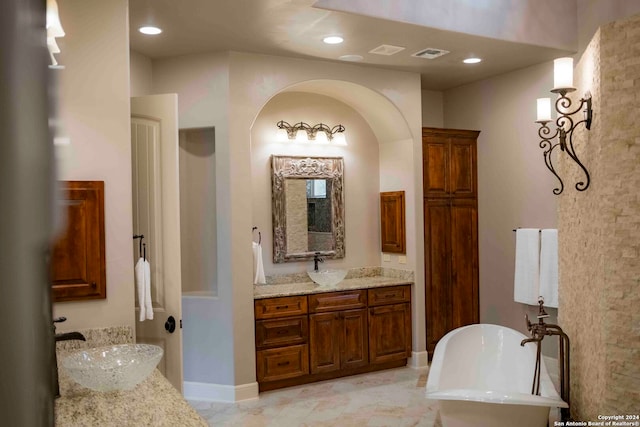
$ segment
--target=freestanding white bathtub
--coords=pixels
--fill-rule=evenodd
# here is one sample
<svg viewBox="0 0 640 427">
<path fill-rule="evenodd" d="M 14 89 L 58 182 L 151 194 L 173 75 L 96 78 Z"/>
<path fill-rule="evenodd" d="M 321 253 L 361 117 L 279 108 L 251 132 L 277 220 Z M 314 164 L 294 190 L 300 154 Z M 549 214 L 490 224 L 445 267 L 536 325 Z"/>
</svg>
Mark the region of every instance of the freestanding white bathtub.
<svg viewBox="0 0 640 427">
<path fill-rule="evenodd" d="M 520 427 L 546 427 L 551 407 L 568 407 L 555 390 L 542 359 L 541 366 L 540 396 L 531 394 L 536 358 L 536 343 L 527 343 L 523 348 L 519 343 L 528 337 L 512 329 L 492 324 L 476 324 L 455 329 L 443 337 L 436 346 L 429 373 L 426 389 L 426 398 L 439 401 L 441 421 L 444 427 L 511 427 L 516 425 Z"/>
</svg>

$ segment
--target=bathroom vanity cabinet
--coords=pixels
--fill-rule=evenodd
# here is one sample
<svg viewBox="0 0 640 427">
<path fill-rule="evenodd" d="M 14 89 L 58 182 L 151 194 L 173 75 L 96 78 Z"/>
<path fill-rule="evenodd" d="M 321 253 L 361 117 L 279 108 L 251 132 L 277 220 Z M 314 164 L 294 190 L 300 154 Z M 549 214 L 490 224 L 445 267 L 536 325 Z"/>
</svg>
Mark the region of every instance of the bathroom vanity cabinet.
<svg viewBox="0 0 640 427">
<path fill-rule="evenodd" d="M 366 289 L 316 293 L 308 295 L 279 297 L 259 299 L 255 301 L 257 374 L 260 391 L 268 390 L 360 373 L 406 365 L 407 359 L 411 354 L 411 297 L 409 284 Z"/>
</svg>

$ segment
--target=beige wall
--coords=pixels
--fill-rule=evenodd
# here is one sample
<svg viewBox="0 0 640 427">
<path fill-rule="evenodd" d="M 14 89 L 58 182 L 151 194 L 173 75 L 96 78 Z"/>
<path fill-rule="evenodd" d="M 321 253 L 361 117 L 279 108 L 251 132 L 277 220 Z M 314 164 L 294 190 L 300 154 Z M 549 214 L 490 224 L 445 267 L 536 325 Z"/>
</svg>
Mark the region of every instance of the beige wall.
<svg viewBox="0 0 640 427">
<path fill-rule="evenodd" d="M 444 123 L 443 98 L 443 92 L 439 91 L 423 90 L 421 92 L 422 114 L 422 127 L 443 127 Z"/>
<path fill-rule="evenodd" d="M 444 95 L 444 107 L 445 127 L 452 128 L 481 130 L 478 140 L 478 188 L 480 303 L 480 321 L 484 323 L 497 323 L 527 333 L 524 318 L 525 313 L 533 314 L 536 310 L 513 301 L 515 234 L 512 230 L 518 227 L 543 228 L 556 228 L 556 198 L 552 193 L 555 184 L 553 175 L 546 169 L 537 136 L 536 113 L 536 98 L 550 96 L 549 90 L 553 85 L 553 63 L 546 63 L 446 91 Z M 550 310 L 554 316 L 557 310 Z"/>
<path fill-rule="evenodd" d="M 640 294 L 640 206 L 638 202 L 638 190 L 640 184 L 640 125 L 636 116 L 640 108 L 640 69 L 637 65 L 640 57 L 640 15 L 603 26 L 593 39 L 576 67 L 575 85 L 580 89 L 577 98 L 589 89 L 593 97 L 594 119 L 590 132 L 580 128 L 575 139 L 576 149 L 592 176 L 591 186 L 583 193 L 577 193 L 570 187 L 584 177 L 577 166 L 564 157 L 560 169 L 567 178 L 567 189 L 559 199 L 560 261 L 560 282 L 559 305 L 561 325 L 571 339 L 571 371 L 572 415 L 577 419 L 594 421 L 599 414 L 635 414 L 640 406 L 640 343 L 638 339 Z"/>
<path fill-rule="evenodd" d="M 182 290 L 183 294 L 212 295 L 216 289 L 216 228 L 215 219 L 216 215 L 215 192 L 215 129 L 211 128 L 185 129 L 179 131 L 180 213 L 180 230 L 181 246 Z"/>
<path fill-rule="evenodd" d="M 345 244 L 345 259 L 325 260 L 322 268 L 346 268 L 379 265 L 379 183 L 377 177 L 379 173 L 378 146 L 377 138 L 361 115 L 352 108 L 333 98 L 312 93 L 296 92 L 286 92 L 274 96 L 260 112 L 251 130 L 251 140 L 253 224 L 261 229 L 265 270 L 266 275 L 309 271 L 313 266 L 312 261 L 273 264 L 271 200 L 271 176 L 270 155 L 318 156 L 337 156 L 344 158 Z M 312 124 L 324 123 L 330 126 L 340 124 L 345 125 L 346 147 L 308 144 L 304 146 L 297 144 L 275 142 L 276 124 L 280 119 L 292 123 L 302 121 Z M 304 243 L 306 249 L 306 193 L 304 193 Z"/>
<path fill-rule="evenodd" d="M 134 326 L 134 301 L 131 175 L 128 22 L 127 0 L 102 1 L 98 0 L 60 0 L 58 4 L 66 35 L 58 41 L 62 52 L 58 61 L 66 67 L 59 71 L 59 113 L 63 124 L 62 132 L 69 136 L 71 143 L 67 150 L 67 161 L 61 171 L 60 180 L 103 180 L 105 184 L 105 222 L 107 298 L 103 300 L 58 303 L 54 305 L 54 315 L 68 317 L 67 322 L 59 326 L 59 330 L 115 326 Z"/>
<path fill-rule="evenodd" d="M 152 72 L 153 72 L 152 62 L 150 58 L 142 54 L 130 49 L 130 96 L 134 97 L 154 94 L 152 86 L 153 78 Z"/>
</svg>

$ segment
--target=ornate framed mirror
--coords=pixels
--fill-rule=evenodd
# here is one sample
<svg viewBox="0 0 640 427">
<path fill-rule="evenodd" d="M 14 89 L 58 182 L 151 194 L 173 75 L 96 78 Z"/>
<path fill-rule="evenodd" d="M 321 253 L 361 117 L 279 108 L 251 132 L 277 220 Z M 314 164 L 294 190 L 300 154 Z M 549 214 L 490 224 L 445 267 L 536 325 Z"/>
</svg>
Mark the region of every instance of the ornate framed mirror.
<svg viewBox="0 0 640 427">
<path fill-rule="evenodd" d="M 273 263 L 309 260 L 317 253 L 326 258 L 344 258 L 345 250 L 344 231 L 343 157 L 296 157 L 275 155 L 271 157 L 272 179 Z"/>
</svg>

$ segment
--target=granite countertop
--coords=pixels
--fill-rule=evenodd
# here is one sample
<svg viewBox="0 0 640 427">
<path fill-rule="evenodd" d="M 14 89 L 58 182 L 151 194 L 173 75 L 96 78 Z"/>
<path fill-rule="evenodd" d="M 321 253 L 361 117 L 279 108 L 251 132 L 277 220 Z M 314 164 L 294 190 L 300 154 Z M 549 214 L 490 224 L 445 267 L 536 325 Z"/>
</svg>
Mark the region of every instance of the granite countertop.
<svg viewBox="0 0 640 427">
<path fill-rule="evenodd" d="M 199 426 L 204 427 L 208 425 L 183 397 L 157 369 L 146 379 L 130 391 L 98 392 L 82 387 L 70 378 L 64 368 L 58 368 L 60 395 L 55 401 L 55 425 L 59 427 L 92 426 L 107 427 L 112 426 L 149 426 L 183 427 Z M 59 366 L 62 359 L 71 352 L 89 348 L 133 342 L 132 330 L 128 327 L 114 327 L 99 329 L 81 330 L 87 341 L 63 341 L 57 343 L 57 358 Z"/>
<path fill-rule="evenodd" d="M 318 293 L 371 288 L 388 286 L 407 285 L 413 284 L 413 272 L 401 270 L 385 269 L 377 267 L 370 268 L 351 269 L 345 279 L 333 286 L 329 287 L 317 285 L 309 279 L 306 273 L 289 275 L 268 279 L 266 285 L 254 285 L 254 299 L 288 296 L 313 294 Z"/>
<path fill-rule="evenodd" d="M 55 426 L 84 426 L 165 426 L 169 427 L 180 426 L 207 426 L 207 424 L 160 372 L 156 369 L 148 378 L 130 391 L 100 392 L 92 391 L 77 384 L 61 371 L 59 380 L 61 396 L 55 401 Z"/>
</svg>

